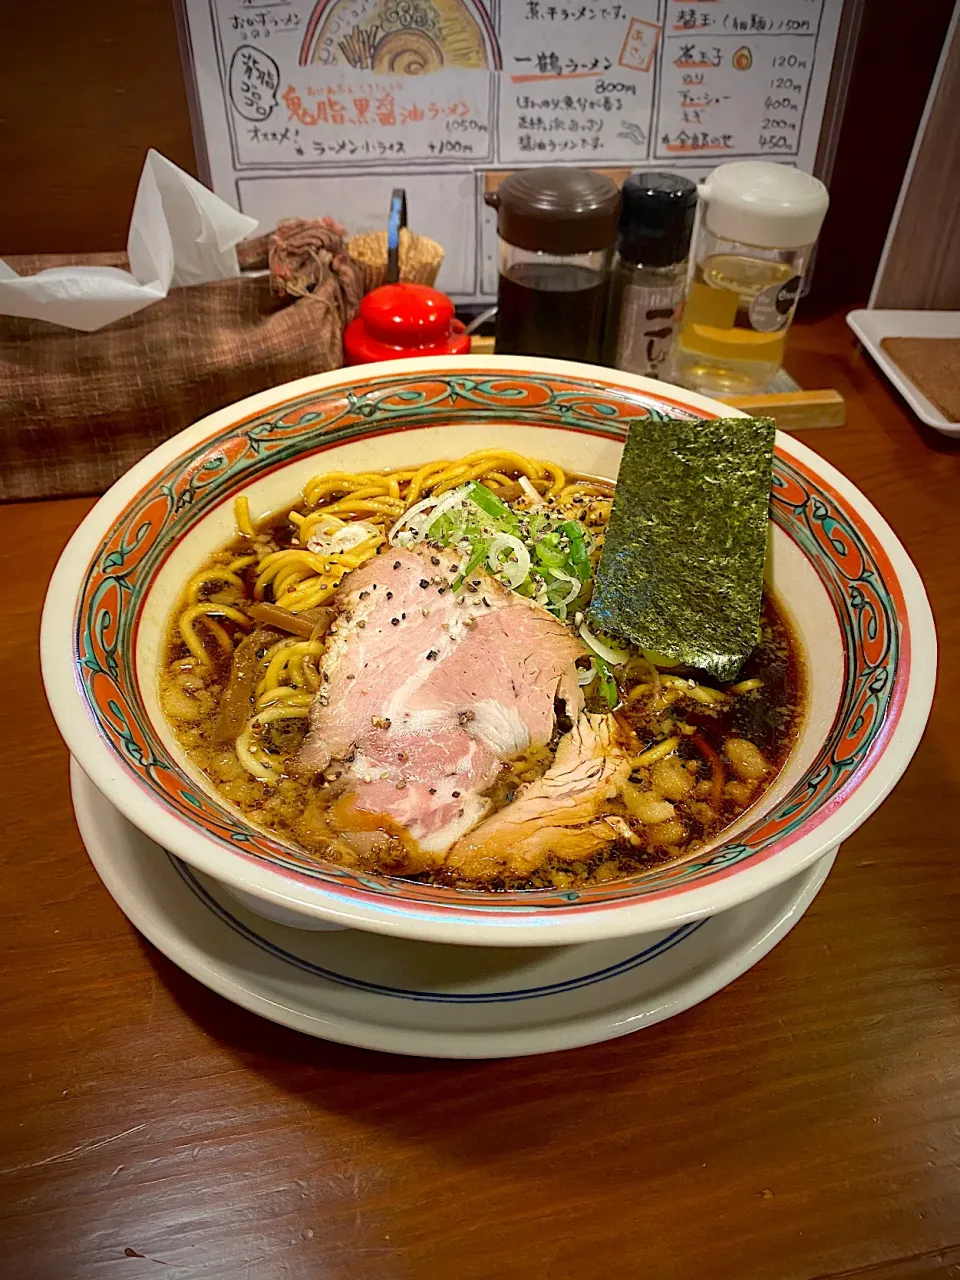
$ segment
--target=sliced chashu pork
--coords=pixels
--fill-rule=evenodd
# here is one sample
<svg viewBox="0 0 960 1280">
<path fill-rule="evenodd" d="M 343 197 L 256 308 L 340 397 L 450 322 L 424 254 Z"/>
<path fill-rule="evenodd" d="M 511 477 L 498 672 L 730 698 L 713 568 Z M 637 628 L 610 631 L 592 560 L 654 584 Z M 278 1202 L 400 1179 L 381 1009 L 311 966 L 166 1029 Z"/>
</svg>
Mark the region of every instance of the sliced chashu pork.
<svg viewBox="0 0 960 1280">
<path fill-rule="evenodd" d="M 619 742 L 616 722 L 612 716 L 583 713 L 559 744 L 554 762 L 541 778 L 519 791 L 517 798 L 460 839 L 448 853 L 443 865 L 458 878 L 482 883 L 506 877 L 527 877 L 549 858 L 570 862 L 587 860 L 611 844 L 622 832 L 616 819 L 600 816 L 607 802 L 615 796 L 630 773 L 630 759 Z"/>
<path fill-rule="evenodd" d="M 301 771 L 341 772 L 352 788 L 355 810 L 382 814 L 409 831 L 423 851 L 438 856 L 487 814 L 491 803 L 480 794 L 494 782 L 503 761 L 549 741 L 554 729 L 554 699 L 561 696 L 574 717 L 582 704 L 574 663 L 585 652 L 577 639 L 547 611 L 504 588 L 485 573 L 473 573 L 461 590 L 453 591 L 459 560 L 452 552 L 389 550 L 348 575 L 337 599 L 340 612 L 329 633 L 321 670 L 322 687 L 311 707 L 310 730 L 297 762 Z"/>
</svg>

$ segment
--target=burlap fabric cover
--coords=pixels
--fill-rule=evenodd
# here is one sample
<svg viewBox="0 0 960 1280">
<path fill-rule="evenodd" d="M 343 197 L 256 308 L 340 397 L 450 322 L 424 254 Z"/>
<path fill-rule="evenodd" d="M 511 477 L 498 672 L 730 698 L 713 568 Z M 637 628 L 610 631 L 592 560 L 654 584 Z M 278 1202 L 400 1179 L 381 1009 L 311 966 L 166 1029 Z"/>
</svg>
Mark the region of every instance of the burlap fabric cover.
<svg viewBox="0 0 960 1280">
<path fill-rule="evenodd" d="M 101 492 L 151 448 L 199 418 L 238 399 L 292 379 L 342 366 L 342 327 L 356 312 L 362 287 L 359 269 L 344 255 L 331 263 L 312 294 L 276 297 L 267 273 L 172 290 L 168 297 L 130 317 L 89 334 L 46 323 L 0 316 L 0 500 Z M 19 274 L 31 274 L 46 267 L 83 264 L 127 266 L 123 253 L 78 257 L 50 256 L 6 259 Z M 241 263 L 267 265 L 265 237 L 241 253 Z"/>
</svg>

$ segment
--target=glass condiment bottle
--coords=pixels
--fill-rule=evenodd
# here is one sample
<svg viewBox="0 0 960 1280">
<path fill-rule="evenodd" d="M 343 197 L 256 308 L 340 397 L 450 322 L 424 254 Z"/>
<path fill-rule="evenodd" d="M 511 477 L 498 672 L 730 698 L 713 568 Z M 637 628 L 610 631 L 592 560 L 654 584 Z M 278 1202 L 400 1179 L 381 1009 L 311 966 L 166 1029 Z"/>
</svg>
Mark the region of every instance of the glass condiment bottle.
<svg viewBox="0 0 960 1280">
<path fill-rule="evenodd" d="M 605 362 L 621 370 L 652 377 L 668 377 L 676 330 L 680 320 L 687 275 L 687 258 L 697 205 L 697 186 L 685 177 L 659 172 L 645 172 L 632 175 L 624 182 L 617 244 L 618 256 L 613 266 L 605 340 Z"/>
<path fill-rule="evenodd" d="M 719 165 L 699 186 L 699 203 L 682 324 L 675 351 L 673 377 L 678 383 L 709 395 L 761 392 L 767 388 L 782 365 L 787 332 L 793 318 L 804 275 L 828 205 L 828 190 L 817 178 L 791 167 L 770 162 L 748 161 Z"/>
<path fill-rule="evenodd" d="M 536 355 L 599 362 L 611 263 L 621 199 L 616 183 L 598 173 L 574 168 L 548 167 L 514 172 L 486 199 L 498 212 L 499 260 L 498 306 L 495 350 L 499 353 Z"/>
</svg>

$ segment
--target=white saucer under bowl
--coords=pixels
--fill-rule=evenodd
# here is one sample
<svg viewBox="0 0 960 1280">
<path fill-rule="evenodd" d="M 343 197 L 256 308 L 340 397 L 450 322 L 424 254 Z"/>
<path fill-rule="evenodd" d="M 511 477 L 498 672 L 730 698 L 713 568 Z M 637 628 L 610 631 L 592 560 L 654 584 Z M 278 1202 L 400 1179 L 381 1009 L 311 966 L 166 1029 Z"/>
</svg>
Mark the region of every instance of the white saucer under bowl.
<svg viewBox="0 0 960 1280">
<path fill-rule="evenodd" d="M 494 1058 L 547 1052 L 616 1038 L 682 1012 L 726 986 L 765 956 L 800 919 L 828 876 L 837 850 L 832 850 L 798 876 L 726 912 L 653 935 L 553 948 L 482 948 L 423 943 L 352 930 L 321 934 L 276 924 L 246 909 L 215 881 L 174 858 L 125 819 L 92 784 L 75 760 L 71 763 L 71 784 L 78 827 L 91 860 L 112 896 L 137 929 L 178 966 L 221 995 L 276 1022 L 329 1040 L 401 1054 L 451 1058 Z"/>
</svg>

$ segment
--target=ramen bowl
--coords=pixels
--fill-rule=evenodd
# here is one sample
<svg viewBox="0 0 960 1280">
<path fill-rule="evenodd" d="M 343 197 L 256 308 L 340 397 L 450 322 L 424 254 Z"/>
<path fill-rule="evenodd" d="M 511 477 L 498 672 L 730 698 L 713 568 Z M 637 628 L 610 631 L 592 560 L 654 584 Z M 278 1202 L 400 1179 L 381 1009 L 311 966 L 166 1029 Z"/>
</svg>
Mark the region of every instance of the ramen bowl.
<svg viewBox="0 0 960 1280">
<path fill-rule="evenodd" d="M 923 733 L 934 688 L 936 645 L 931 614 L 918 573 L 885 521 L 850 482 L 800 442 L 777 435 L 767 576 L 795 631 L 807 675 L 806 707 L 798 742 L 774 783 L 719 839 L 686 858 L 630 878 L 564 891 L 493 892 L 441 887 L 326 864 L 244 821 L 190 763 L 161 712 L 157 682 L 169 617 L 187 576 L 233 534 L 233 499 L 245 492 L 255 514 L 289 506 L 307 479 L 320 472 L 394 468 L 497 446 L 556 461 L 567 470 L 615 478 L 627 429 L 638 417 L 730 417 L 727 406 L 664 384 L 592 366 L 516 357 L 443 357 L 375 365 L 302 379 L 227 407 L 177 435 L 132 468 L 94 507 L 66 547 L 51 581 L 42 622 L 42 666 L 48 697 L 65 743 L 98 788 L 128 819 L 165 849 L 272 916 L 307 925 L 337 925 L 437 942 L 477 945 L 557 945 L 657 931 L 734 907 L 796 875 L 838 844 L 873 812 L 904 771 Z"/>
</svg>

